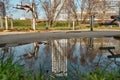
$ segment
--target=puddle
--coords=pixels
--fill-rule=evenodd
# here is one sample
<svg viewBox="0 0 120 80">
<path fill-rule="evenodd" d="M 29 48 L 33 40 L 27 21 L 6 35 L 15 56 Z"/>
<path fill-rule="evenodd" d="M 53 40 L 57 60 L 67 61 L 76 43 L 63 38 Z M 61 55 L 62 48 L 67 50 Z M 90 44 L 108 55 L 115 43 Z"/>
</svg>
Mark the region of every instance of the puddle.
<svg viewBox="0 0 120 80">
<path fill-rule="evenodd" d="M 79 72 L 87 74 L 88 73 L 94 70 L 99 67 L 102 68 L 106 67 L 106 65 L 110 65 L 106 68 L 109 70 L 113 70 L 119 68 L 119 57 L 117 60 L 117 65 L 115 64 L 114 59 L 108 59 L 107 56 L 110 55 L 112 55 L 107 51 L 109 50 L 101 50 L 98 48 L 103 47 L 115 47 L 114 51 L 113 49 L 112 51 L 117 54 L 120 54 L 120 40 L 117 40 L 111 37 L 107 38 L 89 38 L 65 39 L 61 39 L 45 41 L 35 42 L 27 44 L 22 44 L 22 42 L 19 46 L 19 44 L 13 47 L 4 47 L 4 45 L 0 45 L 3 48 L 0 48 L 1 52 L 7 54 L 11 52 L 14 53 L 14 61 L 19 60 L 20 60 L 20 64 L 23 65 L 24 63 L 26 71 L 31 70 L 36 71 L 34 72 L 39 72 L 39 71 L 41 68 L 45 75 L 50 75 L 53 73 L 57 75 L 58 76 L 73 76 L 75 75 L 71 75 L 75 72 Z M 5 44 L 6 46 L 7 44 L 7 43 Z"/>
</svg>

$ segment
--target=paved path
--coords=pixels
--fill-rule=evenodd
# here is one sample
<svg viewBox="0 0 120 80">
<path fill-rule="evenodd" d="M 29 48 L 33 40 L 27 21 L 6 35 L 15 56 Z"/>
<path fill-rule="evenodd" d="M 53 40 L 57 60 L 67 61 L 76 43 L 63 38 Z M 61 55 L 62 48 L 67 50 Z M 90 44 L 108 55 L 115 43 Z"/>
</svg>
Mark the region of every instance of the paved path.
<svg viewBox="0 0 120 80">
<path fill-rule="evenodd" d="M 56 31 L 54 32 L 31 32 L 33 33 L 29 32 L 12 32 L 0 33 L 0 45 L 3 46 L 8 46 L 12 44 L 13 45 L 28 43 L 35 42 L 43 41 L 48 40 L 61 39 L 74 38 L 89 37 L 107 37 L 120 36 L 120 31 Z"/>
</svg>

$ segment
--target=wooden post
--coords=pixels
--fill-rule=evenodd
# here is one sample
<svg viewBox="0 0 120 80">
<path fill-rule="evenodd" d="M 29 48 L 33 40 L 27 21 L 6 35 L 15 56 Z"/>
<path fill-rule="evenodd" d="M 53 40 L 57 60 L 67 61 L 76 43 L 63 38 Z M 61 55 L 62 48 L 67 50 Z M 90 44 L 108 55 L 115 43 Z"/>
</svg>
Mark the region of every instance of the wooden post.
<svg viewBox="0 0 120 80">
<path fill-rule="evenodd" d="M 88 49 L 90 54 L 92 54 L 94 46 L 94 38 L 89 38 L 88 42 L 89 46 L 88 45 L 89 48 Z"/>
<path fill-rule="evenodd" d="M 6 30 L 8 30 L 8 18 L 9 17 L 5 16 L 5 22 Z"/>
<path fill-rule="evenodd" d="M 13 19 L 11 17 L 11 29 L 13 29 Z"/>
<path fill-rule="evenodd" d="M 120 16 L 120 6 L 119 6 L 119 16 Z M 120 5 L 120 4 L 119 4 Z"/>
<path fill-rule="evenodd" d="M 94 23 L 94 15 L 91 15 L 90 18 L 90 31 L 93 31 Z"/>
<path fill-rule="evenodd" d="M 73 30 L 75 30 L 75 21 L 73 19 Z"/>
<path fill-rule="evenodd" d="M 119 18 L 120 16 L 120 0 L 119 3 L 119 7 L 118 5 L 119 9 Z M 120 27 L 120 21 L 118 21 L 119 29 Z"/>
<path fill-rule="evenodd" d="M 2 30 L 3 28 L 3 23 L 2 16 L 0 16 L 0 26 Z"/>
<path fill-rule="evenodd" d="M 33 25 L 32 23 L 33 30 L 36 30 L 35 23 L 35 18 L 33 18 Z"/>
<path fill-rule="evenodd" d="M 46 30 L 48 30 L 48 21 L 46 21 Z"/>
</svg>

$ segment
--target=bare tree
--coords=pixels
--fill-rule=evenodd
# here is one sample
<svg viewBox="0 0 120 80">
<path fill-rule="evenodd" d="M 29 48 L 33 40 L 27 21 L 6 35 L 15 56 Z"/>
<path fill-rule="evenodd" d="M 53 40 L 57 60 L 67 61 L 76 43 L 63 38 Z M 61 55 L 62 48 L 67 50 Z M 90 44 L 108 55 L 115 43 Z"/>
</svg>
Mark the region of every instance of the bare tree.
<svg viewBox="0 0 120 80">
<path fill-rule="evenodd" d="M 12 7 L 12 3 L 10 3 L 10 0 L 0 0 L 1 3 L 2 1 L 5 5 L 5 11 L 6 9 L 5 14 L 6 15 L 11 15 L 12 11 L 13 13 Z"/>
<path fill-rule="evenodd" d="M 99 10 L 99 17 L 102 21 L 103 22 L 104 22 L 104 18 L 106 14 L 107 9 L 108 9 L 107 5 L 107 1 L 105 0 L 101 0 L 101 1 L 98 8 Z"/>
<path fill-rule="evenodd" d="M 64 5 L 65 1 L 61 0 L 39 0 L 45 13 L 48 23 L 48 28 L 52 27 L 53 25 L 53 24 L 58 17 Z"/>
<path fill-rule="evenodd" d="M 0 16 L 5 16 L 6 15 L 5 6 L 3 2 L 0 2 L 0 10 L 1 8 L 0 12 Z"/>
<path fill-rule="evenodd" d="M 77 11 L 77 7 L 74 0 L 66 0 L 65 5 L 65 10 L 67 15 L 68 25 L 70 28 L 71 20 L 74 20 L 78 22 Z"/>
<path fill-rule="evenodd" d="M 106 14 L 106 12 L 108 8 L 107 4 L 108 6 L 108 1 L 106 0 L 77 0 L 78 6 L 80 9 L 81 13 L 80 18 L 83 24 L 84 23 L 85 23 L 88 18 L 89 20 L 90 15 L 94 15 L 95 14 L 97 18 L 102 20 L 103 22 Z"/>
<path fill-rule="evenodd" d="M 95 14 L 97 7 L 98 4 L 100 0 L 79 0 L 81 1 L 77 0 L 78 3 L 80 7 L 81 11 L 81 15 L 80 16 L 83 24 L 84 23 L 85 23 L 88 18 L 89 20 L 89 16 L 93 14 Z"/>
</svg>

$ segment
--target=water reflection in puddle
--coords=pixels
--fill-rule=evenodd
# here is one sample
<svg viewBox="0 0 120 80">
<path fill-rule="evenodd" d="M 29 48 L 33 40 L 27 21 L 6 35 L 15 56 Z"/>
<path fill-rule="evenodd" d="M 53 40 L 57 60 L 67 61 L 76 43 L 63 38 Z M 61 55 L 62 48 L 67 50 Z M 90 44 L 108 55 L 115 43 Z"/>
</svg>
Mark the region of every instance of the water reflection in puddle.
<svg viewBox="0 0 120 80">
<path fill-rule="evenodd" d="M 112 38 L 82 38 L 78 39 L 65 39 L 48 41 L 44 41 L 36 42 L 24 45 L 22 45 L 14 47 L 5 47 L 0 49 L 2 53 L 6 53 L 7 54 L 12 51 L 13 54 L 14 52 L 15 59 L 13 60 L 20 60 L 20 64 L 22 65 L 25 64 L 25 67 L 26 71 L 32 70 L 38 73 L 41 68 L 45 75 L 49 75 L 53 73 L 57 75 L 58 76 L 65 76 L 69 75 L 74 76 L 71 74 L 81 72 L 86 74 L 92 70 L 94 70 L 99 67 L 106 67 L 106 65 L 108 65 L 107 68 L 109 70 L 117 69 L 118 65 L 117 67 L 113 59 L 109 59 L 108 60 L 107 55 L 110 55 L 107 50 L 99 50 L 100 47 L 105 47 L 114 46 L 115 48 L 116 49 L 112 51 L 116 53 L 116 54 L 120 54 L 120 40 L 116 40 Z"/>
</svg>

